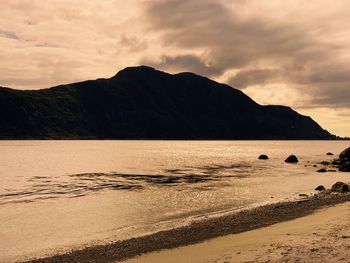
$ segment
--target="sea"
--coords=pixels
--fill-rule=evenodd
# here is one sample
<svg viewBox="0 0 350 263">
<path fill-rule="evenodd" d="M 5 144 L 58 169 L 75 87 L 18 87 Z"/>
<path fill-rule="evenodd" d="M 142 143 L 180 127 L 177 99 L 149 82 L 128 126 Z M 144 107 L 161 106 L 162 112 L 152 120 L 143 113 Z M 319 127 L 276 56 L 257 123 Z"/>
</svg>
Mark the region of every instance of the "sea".
<svg viewBox="0 0 350 263">
<path fill-rule="evenodd" d="M 189 224 L 195 221 L 215 217 L 269 203 L 303 198 L 303 194 L 312 195 L 316 186 L 323 185 L 328 188 L 337 181 L 350 181 L 349 174 L 338 172 L 317 173 L 318 169 L 322 168 L 321 161 L 331 161 L 344 149 L 350 146 L 348 141 L 148 141 L 144 140 L 128 141 L 111 140 L 93 141 L 88 140 L 76 141 L 44 141 L 0 141 L 0 262 L 14 262 L 61 253 L 89 246 L 106 244 Z M 283 161 L 291 154 L 295 154 L 299 160 L 299 164 L 288 164 Z M 269 155 L 269 160 L 257 160 L 260 154 Z M 336 156 L 327 156 L 326 152 L 332 152 Z"/>
</svg>

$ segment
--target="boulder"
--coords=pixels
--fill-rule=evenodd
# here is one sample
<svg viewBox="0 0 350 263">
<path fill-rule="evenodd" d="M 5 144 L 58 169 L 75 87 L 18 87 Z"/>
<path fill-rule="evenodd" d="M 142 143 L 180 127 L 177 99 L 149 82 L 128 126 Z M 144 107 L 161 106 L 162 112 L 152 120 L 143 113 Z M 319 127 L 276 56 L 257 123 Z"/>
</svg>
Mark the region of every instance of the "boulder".
<svg viewBox="0 0 350 263">
<path fill-rule="evenodd" d="M 324 191 L 327 189 L 322 185 L 319 186 L 314 189 L 317 191 Z"/>
<path fill-rule="evenodd" d="M 344 193 L 349 192 L 349 187 L 346 183 L 342 182 L 338 182 L 334 184 L 331 189 L 332 192 Z"/>
<path fill-rule="evenodd" d="M 329 152 L 325 155 L 331 156 L 335 155 L 331 152 Z"/>
<path fill-rule="evenodd" d="M 334 160 L 330 163 L 333 165 L 339 165 L 340 163 L 341 162 L 337 159 L 335 160 Z"/>
<path fill-rule="evenodd" d="M 346 158 L 350 159 L 350 147 L 341 152 L 339 156 L 341 160 L 342 159 Z"/>
<path fill-rule="evenodd" d="M 332 192 L 332 190 L 331 189 L 327 189 L 323 192 L 326 194 L 331 194 Z"/>
<path fill-rule="evenodd" d="M 267 160 L 270 158 L 266 155 L 263 154 L 259 156 L 258 159 L 261 160 Z"/>
<path fill-rule="evenodd" d="M 331 164 L 327 161 L 322 161 L 321 164 L 326 165 L 328 165 Z"/>
<path fill-rule="evenodd" d="M 339 159 L 339 164 L 344 164 L 342 163 L 350 162 L 350 159 L 348 158 L 341 158 L 343 159 Z"/>
<path fill-rule="evenodd" d="M 298 163 L 299 162 L 297 157 L 295 155 L 291 155 L 284 161 L 287 163 Z"/>
<path fill-rule="evenodd" d="M 323 168 L 320 169 L 316 172 L 320 173 L 324 173 L 328 171 L 327 170 Z"/>
<path fill-rule="evenodd" d="M 339 171 L 346 172 L 350 172 L 350 161 L 345 161 L 347 162 L 342 162 L 339 166 Z"/>
</svg>

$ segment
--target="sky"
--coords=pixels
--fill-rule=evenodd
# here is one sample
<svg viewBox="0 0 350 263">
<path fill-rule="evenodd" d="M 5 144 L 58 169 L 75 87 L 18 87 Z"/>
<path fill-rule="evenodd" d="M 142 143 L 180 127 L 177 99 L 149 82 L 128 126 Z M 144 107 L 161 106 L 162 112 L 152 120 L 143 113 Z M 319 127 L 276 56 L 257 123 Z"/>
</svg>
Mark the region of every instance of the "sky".
<svg viewBox="0 0 350 263">
<path fill-rule="evenodd" d="M 350 136 L 350 15 L 350 2 L 346 0 L 272 0 L 266 1 L 254 0 L 86 0 L 13 0 L 0 2 L 0 85 L 17 89 L 39 89 L 67 83 L 112 76 L 127 66 L 146 65 L 172 73 L 190 71 L 230 85 L 241 90 L 260 104 L 277 104 L 289 106 L 301 113 L 310 116 L 324 128 L 338 136 Z"/>
</svg>

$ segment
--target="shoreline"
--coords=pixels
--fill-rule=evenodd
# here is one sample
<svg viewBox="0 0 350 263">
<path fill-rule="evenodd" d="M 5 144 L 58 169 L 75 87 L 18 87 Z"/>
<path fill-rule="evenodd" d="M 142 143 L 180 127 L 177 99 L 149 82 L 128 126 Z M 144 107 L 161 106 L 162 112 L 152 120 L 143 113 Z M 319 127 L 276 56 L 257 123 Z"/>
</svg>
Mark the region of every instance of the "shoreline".
<svg viewBox="0 0 350 263">
<path fill-rule="evenodd" d="M 143 254 L 160 250 L 176 248 L 191 245 L 214 238 L 232 234 L 236 234 L 272 225 L 278 223 L 298 218 L 311 214 L 317 210 L 334 205 L 350 201 L 350 194 L 330 194 L 320 193 L 307 198 L 294 201 L 281 202 L 265 205 L 231 214 L 192 223 L 190 225 L 159 232 L 145 236 L 143 236 L 108 244 L 89 247 L 63 254 L 25 261 L 26 263 L 59 262 L 110 262 L 126 260 Z"/>
<path fill-rule="evenodd" d="M 205 263 L 210 262 L 223 263 L 234 262 L 239 263 L 294 262 L 347 262 L 350 257 L 350 246 L 349 242 L 350 238 L 350 202 L 320 209 L 309 215 L 302 217 L 245 232 L 215 238 L 192 245 L 149 253 L 124 261 L 126 263 L 148 263 L 159 262 L 176 263 L 180 262 L 195 263 Z"/>
</svg>

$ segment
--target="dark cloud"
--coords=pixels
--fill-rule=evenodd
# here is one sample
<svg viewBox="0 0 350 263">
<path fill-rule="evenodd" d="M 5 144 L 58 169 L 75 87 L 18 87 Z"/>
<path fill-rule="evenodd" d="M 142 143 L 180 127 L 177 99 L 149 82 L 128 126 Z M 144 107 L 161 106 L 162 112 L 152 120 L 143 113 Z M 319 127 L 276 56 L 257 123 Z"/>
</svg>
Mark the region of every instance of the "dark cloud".
<svg viewBox="0 0 350 263">
<path fill-rule="evenodd" d="M 124 34 L 123 34 L 120 39 L 120 43 L 122 47 L 127 47 L 130 52 L 138 52 L 147 49 L 148 46 L 147 43 L 141 40 L 140 40 L 135 36 L 128 36 Z"/>
<path fill-rule="evenodd" d="M 143 59 L 140 64 L 147 64 L 154 67 L 161 68 L 164 70 L 177 71 L 181 71 L 185 70 L 191 72 L 195 72 L 199 74 L 207 76 L 211 76 L 224 73 L 221 68 L 216 68 L 208 64 L 204 61 L 198 56 L 194 55 L 189 55 L 167 56 L 165 55 L 161 57 L 159 62 L 156 62 L 149 59 Z"/>
<path fill-rule="evenodd" d="M 235 86 L 236 88 L 243 89 L 253 85 L 261 85 L 275 81 L 278 81 L 281 75 L 281 70 L 271 69 L 253 69 L 251 70 L 243 70 L 238 73 L 227 81 L 231 86 Z"/>
<path fill-rule="evenodd" d="M 150 29 L 160 34 L 164 46 L 172 46 L 187 52 L 186 55 L 181 54 L 165 54 L 158 60 L 153 61 L 154 65 L 164 69 L 172 69 L 190 71 L 209 76 L 219 77 L 231 70 L 239 72 L 228 80 L 229 84 L 239 88 L 245 88 L 251 85 L 281 82 L 308 93 L 313 97 L 315 105 L 350 106 L 350 92 L 348 91 L 350 82 L 350 67 L 339 60 L 339 54 L 344 51 L 344 46 L 320 40 L 313 30 L 304 25 L 288 22 L 275 22 L 267 16 L 239 16 L 240 6 L 247 2 L 242 1 L 234 8 L 229 8 L 220 1 L 208 0 L 184 0 L 156 0 L 149 3 L 145 13 Z M 201 51 L 205 56 L 205 60 L 202 56 L 194 55 Z"/>
<path fill-rule="evenodd" d="M 193 0 L 191 1 L 172 0 L 168 1 L 155 1 L 147 8 L 147 16 L 149 20 L 151 28 L 161 32 L 165 45 L 176 45 L 182 48 L 193 49 L 204 49 L 208 51 L 208 57 L 215 68 L 222 68 L 223 70 L 235 68 L 240 68 L 262 60 L 268 60 L 287 59 L 287 63 L 291 60 L 299 59 L 306 60 L 310 54 L 316 52 L 306 50 L 313 42 L 305 36 L 306 32 L 303 32 L 289 25 L 276 25 L 272 23 L 268 23 L 256 18 L 245 19 L 241 19 L 231 11 L 218 1 L 207 0 L 197 1 Z M 318 52 L 319 57 L 323 54 Z"/>
</svg>

